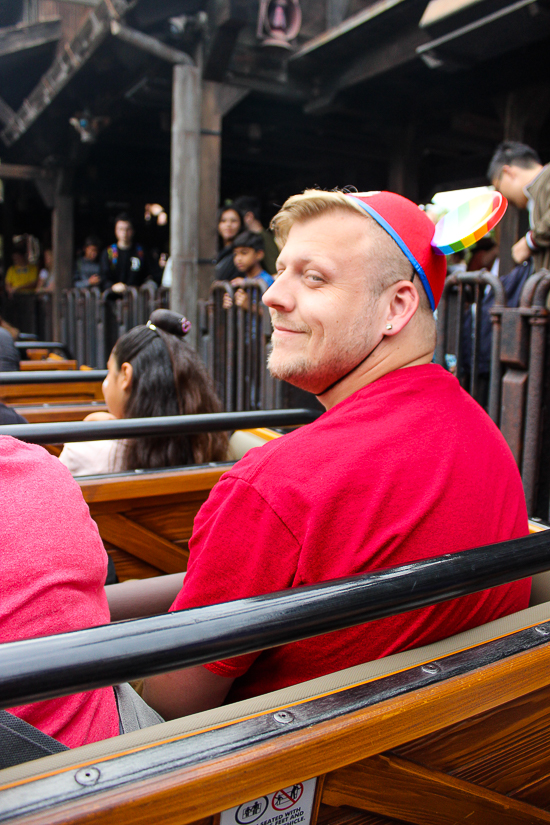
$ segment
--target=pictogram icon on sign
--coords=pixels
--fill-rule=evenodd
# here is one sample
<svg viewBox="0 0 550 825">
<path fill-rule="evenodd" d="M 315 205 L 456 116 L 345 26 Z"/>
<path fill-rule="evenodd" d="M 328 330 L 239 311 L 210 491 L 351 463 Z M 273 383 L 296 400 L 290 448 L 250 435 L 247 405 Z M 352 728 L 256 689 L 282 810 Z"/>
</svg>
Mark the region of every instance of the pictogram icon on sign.
<svg viewBox="0 0 550 825">
<path fill-rule="evenodd" d="M 268 797 L 260 797 L 258 799 L 245 803 L 239 807 L 235 813 L 235 820 L 242 825 L 248 825 L 255 822 L 262 817 L 268 806 Z"/>
<path fill-rule="evenodd" d="M 304 789 L 302 782 L 283 789 L 275 793 L 272 800 L 272 806 L 275 811 L 284 811 L 289 809 L 297 803 L 301 797 Z"/>
</svg>

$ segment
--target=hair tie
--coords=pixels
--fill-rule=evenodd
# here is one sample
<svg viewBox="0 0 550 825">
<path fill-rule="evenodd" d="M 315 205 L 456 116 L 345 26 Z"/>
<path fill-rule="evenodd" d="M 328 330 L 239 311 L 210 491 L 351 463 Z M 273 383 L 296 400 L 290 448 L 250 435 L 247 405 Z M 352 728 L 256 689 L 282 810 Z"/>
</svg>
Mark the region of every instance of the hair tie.
<svg viewBox="0 0 550 825">
<path fill-rule="evenodd" d="M 184 316 L 178 313 L 165 309 L 157 309 L 152 314 L 146 326 L 157 332 L 157 328 L 167 333 L 180 337 L 187 335 L 191 328 L 191 322 Z"/>
</svg>

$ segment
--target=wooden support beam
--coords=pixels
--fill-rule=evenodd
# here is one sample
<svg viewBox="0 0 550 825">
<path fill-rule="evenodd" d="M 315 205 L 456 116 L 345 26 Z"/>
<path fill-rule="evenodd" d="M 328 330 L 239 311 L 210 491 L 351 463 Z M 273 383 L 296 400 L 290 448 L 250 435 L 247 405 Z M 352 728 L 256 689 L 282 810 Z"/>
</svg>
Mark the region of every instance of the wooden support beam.
<svg viewBox="0 0 550 825">
<path fill-rule="evenodd" d="M 534 825 L 538 823 L 550 823 L 550 813 L 523 802 L 518 801 L 449 775 L 391 755 L 379 755 L 328 774 L 325 779 L 322 802 L 332 806 L 350 806 L 419 825 L 447 825 L 451 822 L 466 822 L 470 825 L 484 825 L 488 822 L 497 822 L 501 825 Z"/>
<path fill-rule="evenodd" d="M 157 39 L 125 25 L 113 19 L 110 25 L 111 33 L 115 36 L 131 45 L 144 51 L 158 58 L 174 64 L 181 63 L 191 65 L 193 62 L 189 55 L 177 49 L 166 45 Z"/>
<path fill-rule="evenodd" d="M 110 32 L 110 22 L 112 18 L 125 13 L 133 7 L 138 0 L 102 0 L 96 8 L 91 10 L 72 42 L 66 44 L 48 70 L 43 76 L 35 88 L 28 96 L 12 120 L 1 132 L 1 138 L 6 146 L 11 146 L 24 134 L 93 53 Z"/>
<path fill-rule="evenodd" d="M 340 25 L 346 17 L 349 5 L 349 0 L 326 0 L 326 15 L 327 29 Z"/>
<path fill-rule="evenodd" d="M 223 117 L 249 93 L 247 89 L 203 80 L 202 89 L 200 154 L 199 238 L 199 255 L 198 298 L 207 299 L 214 276 L 214 268 L 212 261 L 216 256 L 218 251 L 217 216 L 220 192 L 221 146 Z"/>
<path fill-rule="evenodd" d="M 351 62 L 346 64 L 345 70 L 321 82 L 316 88 L 317 99 L 313 98 L 305 108 L 305 112 L 318 114 L 329 105 L 340 92 L 378 76 L 414 60 L 417 60 L 416 48 L 427 41 L 427 35 L 416 26 L 412 26 L 397 37 L 389 42 L 382 43 L 378 46 L 363 50 L 359 50 L 356 57 Z"/>
<path fill-rule="evenodd" d="M 53 173 L 46 169 L 35 167 L 28 165 L 0 163 L 0 179 L 5 180 L 44 180 L 53 178 Z"/>
<path fill-rule="evenodd" d="M 225 0 L 217 5 L 212 27 L 213 31 L 203 69 L 203 79 L 210 81 L 222 82 L 229 66 L 240 31 L 249 21 L 249 3 L 245 0 Z"/>
<path fill-rule="evenodd" d="M 59 187 L 54 197 L 54 207 L 52 213 L 52 241 L 53 269 L 55 281 L 55 293 L 58 297 L 63 290 L 72 287 L 72 276 L 74 240 L 73 196 L 66 194 L 60 194 Z M 60 340 L 61 327 L 60 318 L 58 313 L 59 301 L 54 301 L 54 338 Z"/>
<path fill-rule="evenodd" d="M 11 54 L 24 50 L 36 48 L 50 43 L 54 43 L 60 39 L 61 35 L 61 21 L 58 19 L 23 25 L 8 27 L 0 30 L 0 56 Z"/>
<path fill-rule="evenodd" d="M 200 70 L 194 66 L 178 64 L 173 67 L 171 155 L 170 234 L 170 248 L 173 270 L 173 278 L 170 296 L 171 308 L 186 315 L 194 325 L 187 338 L 193 346 L 197 341 L 197 327 L 199 227 L 200 132 L 201 116 L 201 89 Z"/>
<path fill-rule="evenodd" d="M 0 122 L 6 125 L 13 119 L 16 117 L 14 110 L 0 97 Z"/>
</svg>

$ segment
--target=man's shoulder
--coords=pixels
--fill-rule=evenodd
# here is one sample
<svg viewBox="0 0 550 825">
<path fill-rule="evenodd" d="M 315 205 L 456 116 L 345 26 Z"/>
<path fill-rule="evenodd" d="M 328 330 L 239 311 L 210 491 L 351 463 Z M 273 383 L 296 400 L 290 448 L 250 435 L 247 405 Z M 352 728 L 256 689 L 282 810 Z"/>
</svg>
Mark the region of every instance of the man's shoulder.
<svg viewBox="0 0 550 825">
<path fill-rule="evenodd" d="M 550 164 L 546 164 L 530 184 L 525 187 L 527 194 L 536 201 L 538 197 L 547 196 L 550 190 Z"/>
</svg>

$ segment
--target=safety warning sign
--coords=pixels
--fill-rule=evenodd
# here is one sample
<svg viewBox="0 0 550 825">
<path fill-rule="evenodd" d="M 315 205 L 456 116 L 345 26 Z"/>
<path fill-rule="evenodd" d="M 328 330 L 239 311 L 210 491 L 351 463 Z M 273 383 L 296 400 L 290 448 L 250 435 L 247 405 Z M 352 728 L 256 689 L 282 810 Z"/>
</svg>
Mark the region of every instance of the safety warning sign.
<svg viewBox="0 0 550 825">
<path fill-rule="evenodd" d="M 297 783 L 281 789 L 275 792 L 247 802 L 221 813 L 220 818 L 220 825 L 275 825 L 309 825 L 311 817 L 317 779 L 313 778 L 302 783 Z"/>
</svg>

